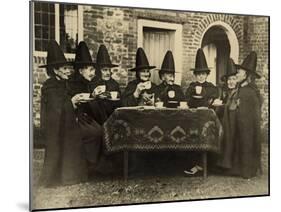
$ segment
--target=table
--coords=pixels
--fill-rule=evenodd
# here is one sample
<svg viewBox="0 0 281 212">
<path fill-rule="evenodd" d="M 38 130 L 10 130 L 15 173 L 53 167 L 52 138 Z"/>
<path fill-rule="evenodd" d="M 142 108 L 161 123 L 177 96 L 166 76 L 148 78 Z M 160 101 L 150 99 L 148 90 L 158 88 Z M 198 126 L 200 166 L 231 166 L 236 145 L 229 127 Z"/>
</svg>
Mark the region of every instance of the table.
<svg viewBox="0 0 281 212">
<path fill-rule="evenodd" d="M 110 153 L 123 151 L 124 155 L 124 177 L 126 181 L 128 177 L 128 155 L 129 151 L 159 151 L 163 150 L 176 151 L 200 151 L 204 153 L 202 155 L 204 172 L 203 175 L 205 179 L 207 176 L 207 152 L 214 152 L 219 153 L 221 148 L 221 141 L 223 132 L 221 124 L 213 109 L 197 109 L 162 108 L 156 108 L 139 106 L 137 107 L 124 107 L 116 109 L 103 125 L 104 131 L 103 137 L 106 151 Z"/>
</svg>

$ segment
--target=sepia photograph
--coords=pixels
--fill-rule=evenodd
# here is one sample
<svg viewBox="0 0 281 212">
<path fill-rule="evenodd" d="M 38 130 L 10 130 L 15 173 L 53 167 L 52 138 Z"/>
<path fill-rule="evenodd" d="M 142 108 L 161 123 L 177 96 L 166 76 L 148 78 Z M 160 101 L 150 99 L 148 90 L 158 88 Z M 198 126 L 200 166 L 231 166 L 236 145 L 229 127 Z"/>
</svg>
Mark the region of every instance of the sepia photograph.
<svg viewBox="0 0 281 212">
<path fill-rule="evenodd" d="M 34 0 L 29 2 L 30 22 L 30 75 L 31 91 L 30 178 L 30 210 L 41 210 L 111 206 L 140 204 L 248 197 L 269 196 L 269 58 L 269 35 L 270 17 L 265 15 L 235 14 L 198 11 L 163 9 L 55 2 Z"/>
</svg>

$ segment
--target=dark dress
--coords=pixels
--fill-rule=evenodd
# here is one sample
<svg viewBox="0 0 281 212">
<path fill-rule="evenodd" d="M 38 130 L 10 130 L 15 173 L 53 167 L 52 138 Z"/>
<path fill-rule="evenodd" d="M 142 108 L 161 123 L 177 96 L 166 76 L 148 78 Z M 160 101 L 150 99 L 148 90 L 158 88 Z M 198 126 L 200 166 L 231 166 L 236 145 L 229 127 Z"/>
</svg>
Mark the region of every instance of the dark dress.
<svg viewBox="0 0 281 212">
<path fill-rule="evenodd" d="M 95 120 L 95 116 L 97 108 L 93 108 L 91 102 L 86 103 L 82 103 L 77 106 L 76 113 L 80 129 L 83 142 L 83 148 L 85 156 L 88 162 L 96 164 L 98 161 L 100 156 L 102 144 L 102 127 Z M 79 93 L 92 93 L 91 83 L 92 82 L 88 81 L 79 74 L 73 78 L 69 80 L 68 92 L 71 97 Z"/>
<path fill-rule="evenodd" d="M 185 101 L 185 97 L 183 92 L 180 86 L 175 84 L 171 85 L 166 84 L 168 83 L 163 82 L 162 83 L 155 87 L 154 92 L 156 101 L 158 101 L 158 100 L 163 102 L 165 107 L 173 106 L 173 104 L 169 102 L 173 101 L 176 102 L 176 106 L 178 106 L 180 101 Z M 170 96 L 169 95 L 171 91 L 172 91 L 174 95 Z"/>
<path fill-rule="evenodd" d="M 51 77 L 43 85 L 41 99 L 41 130 L 43 135 L 44 135 L 46 146 L 45 158 L 40 180 L 40 183 L 46 186 L 66 185 L 79 183 L 87 180 L 87 170 L 86 161 L 82 155 L 82 138 L 80 132 L 78 123 L 76 121 L 76 115 L 69 95 L 68 94 L 66 81 L 61 80 Z"/>
<path fill-rule="evenodd" d="M 133 106 L 144 105 L 143 99 L 141 98 L 141 94 L 139 98 L 135 98 L 133 94 L 135 91 L 137 86 L 141 81 L 137 79 L 136 80 L 130 81 L 124 91 L 122 97 L 122 106 Z M 146 90 L 143 90 L 142 93 L 146 92 L 146 93 L 150 94 L 154 93 L 154 90 L 156 86 L 154 83 L 151 83 L 151 88 Z"/>
<path fill-rule="evenodd" d="M 188 104 L 188 106 L 191 108 L 204 107 L 209 107 L 213 100 L 217 98 L 218 98 L 218 89 L 212 83 L 208 82 L 205 81 L 204 83 L 194 82 L 191 83 L 186 91 L 186 97 Z M 201 95 L 197 95 L 195 89 L 196 86 L 202 86 L 202 88 Z"/>
<path fill-rule="evenodd" d="M 236 116 L 238 105 L 238 90 L 236 89 L 229 89 L 224 91 L 223 95 L 223 99 L 224 107 L 223 107 L 218 108 L 223 110 L 223 114 L 220 117 L 223 127 L 224 133 L 222 143 L 222 150 L 217 163 L 218 166 L 227 169 L 229 173 L 233 172 L 234 174 L 236 168 L 234 164 L 238 157 L 237 150 L 236 129 L 237 119 L 236 121 Z"/>
<path fill-rule="evenodd" d="M 101 126 L 114 111 L 117 108 L 121 106 L 121 100 L 110 100 L 110 98 L 108 99 L 101 99 L 97 98 L 93 107 L 95 106 L 98 107 L 99 114 L 96 114 L 96 118 L 99 124 L 100 122 Z M 118 99 L 120 99 L 120 95 L 121 95 L 119 84 L 113 79 L 111 78 L 110 80 L 106 81 L 99 78 L 95 78 L 93 81 L 93 83 L 91 85 L 91 89 L 94 90 L 97 86 L 104 85 L 106 86 L 106 92 L 108 92 L 115 91 L 119 93 Z"/>
<path fill-rule="evenodd" d="M 255 84 L 249 84 L 244 86 L 240 86 L 238 90 L 238 96 L 239 106 L 237 110 L 236 116 L 237 124 L 236 136 L 237 140 L 238 150 L 239 157 L 236 163 L 238 165 L 239 175 L 245 178 L 250 178 L 256 176 L 258 171 L 261 167 L 261 131 L 260 127 L 261 113 L 261 99 L 260 94 Z"/>
</svg>

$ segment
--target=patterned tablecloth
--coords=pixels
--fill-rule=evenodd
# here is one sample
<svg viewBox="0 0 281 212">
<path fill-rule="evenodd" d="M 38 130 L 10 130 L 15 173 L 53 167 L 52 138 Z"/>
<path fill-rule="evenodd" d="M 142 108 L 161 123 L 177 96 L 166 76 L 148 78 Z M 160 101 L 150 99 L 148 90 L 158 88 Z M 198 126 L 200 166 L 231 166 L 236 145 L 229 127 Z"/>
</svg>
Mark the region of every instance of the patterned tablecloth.
<svg viewBox="0 0 281 212">
<path fill-rule="evenodd" d="M 107 153 L 127 150 L 134 151 L 177 150 L 200 151 L 205 151 L 220 152 L 222 133 L 222 126 L 214 111 L 210 109 L 179 109 L 131 107 L 117 108 L 104 124 L 104 140 Z"/>
</svg>

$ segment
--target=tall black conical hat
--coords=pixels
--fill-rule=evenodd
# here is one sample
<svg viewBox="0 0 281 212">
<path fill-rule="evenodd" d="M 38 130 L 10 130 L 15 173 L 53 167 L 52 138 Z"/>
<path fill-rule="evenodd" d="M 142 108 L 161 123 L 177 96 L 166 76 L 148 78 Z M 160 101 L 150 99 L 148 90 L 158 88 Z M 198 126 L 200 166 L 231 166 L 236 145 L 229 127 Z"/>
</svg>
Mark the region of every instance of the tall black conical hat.
<svg viewBox="0 0 281 212">
<path fill-rule="evenodd" d="M 119 65 L 113 64 L 112 65 L 108 51 L 105 45 L 100 45 L 97 55 L 97 57 L 96 61 L 97 65 L 101 68 L 106 67 L 113 68 L 111 67 L 116 67 Z"/>
<path fill-rule="evenodd" d="M 68 62 L 65 57 L 63 52 L 56 41 L 54 40 L 50 40 L 48 45 L 47 52 L 47 64 L 39 66 L 39 67 L 43 67 L 47 68 L 48 67 L 57 66 L 70 65 L 71 63 L 72 62 Z"/>
<path fill-rule="evenodd" d="M 205 72 L 209 73 L 210 71 L 210 69 L 208 67 L 204 52 L 203 51 L 200 47 L 197 51 L 195 63 L 195 68 L 191 69 L 192 71 L 197 72 Z"/>
<path fill-rule="evenodd" d="M 232 58 L 229 58 L 227 65 L 226 73 L 227 71 L 227 73 L 221 77 L 222 82 L 223 81 L 227 80 L 228 77 L 234 75 L 238 74 L 237 73 L 237 69 L 235 64 Z"/>
<path fill-rule="evenodd" d="M 76 50 L 75 59 L 73 63 L 74 67 L 81 67 L 91 65 L 95 67 L 96 65 L 96 63 L 94 63 L 91 57 L 87 44 L 83 41 L 81 41 L 78 46 Z"/>
<path fill-rule="evenodd" d="M 136 57 L 136 64 L 135 68 L 129 69 L 131 71 L 137 71 L 143 69 L 152 69 L 156 67 L 154 66 L 150 66 L 148 60 L 144 51 L 142 48 L 138 48 L 137 50 Z"/>
<path fill-rule="evenodd" d="M 257 53 L 255 51 L 251 51 L 253 52 L 249 52 L 251 53 L 246 57 L 241 65 L 236 65 L 238 69 L 239 68 L 249 72 L 253 74 L 258 78 L 260 78 L 260 75 L 256 73 L 257 59 Z"/>
<path fill-rule="evenodd" d="M 164 59 L 162 63 L 160 71 L 163 72 L 175 73 L 175 65 L 173 55 L 171 51 L 170 50 L 166 52 Z"/>
</svg>

